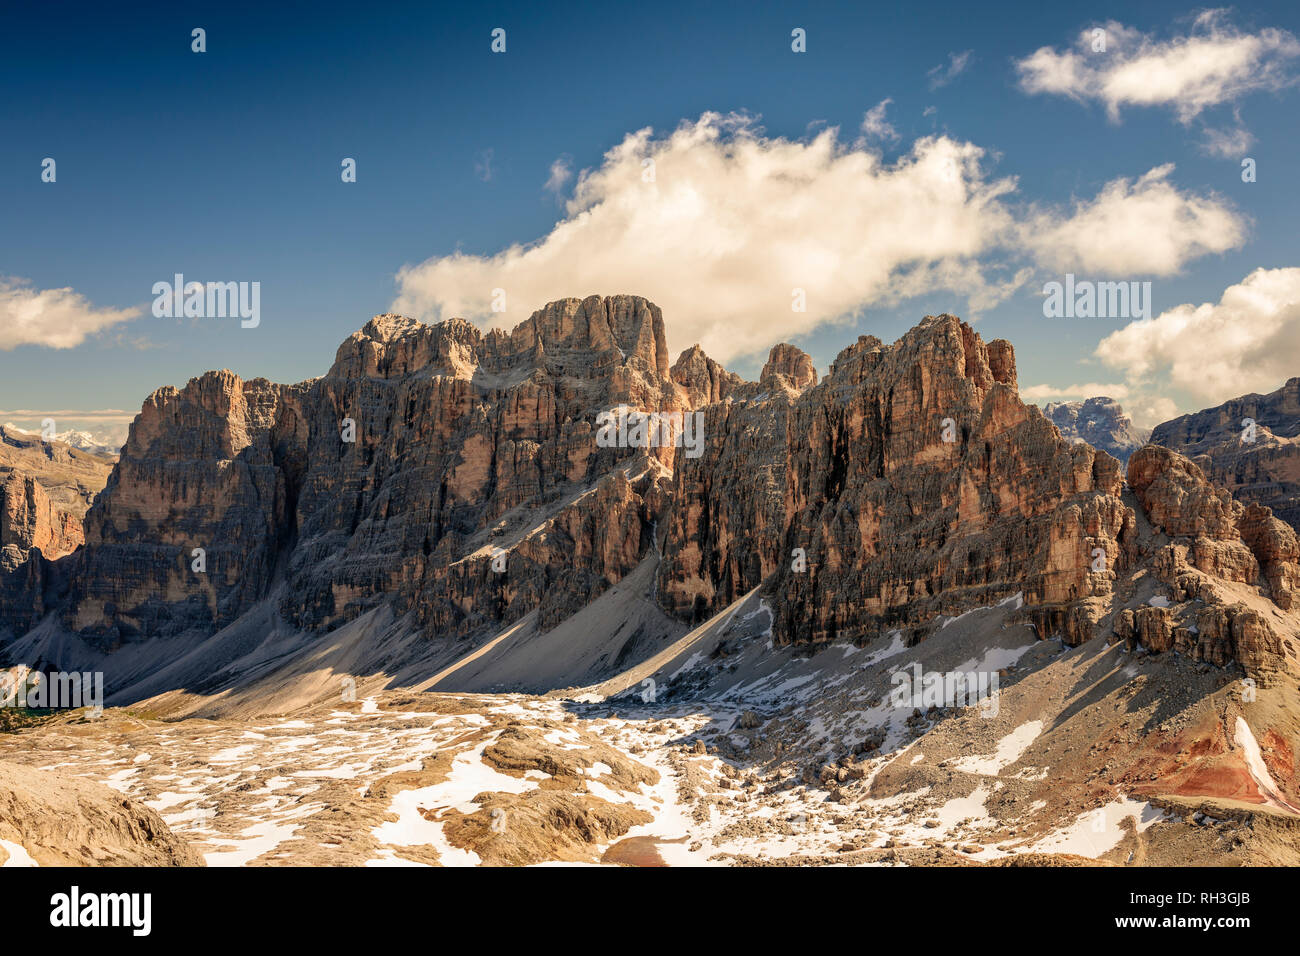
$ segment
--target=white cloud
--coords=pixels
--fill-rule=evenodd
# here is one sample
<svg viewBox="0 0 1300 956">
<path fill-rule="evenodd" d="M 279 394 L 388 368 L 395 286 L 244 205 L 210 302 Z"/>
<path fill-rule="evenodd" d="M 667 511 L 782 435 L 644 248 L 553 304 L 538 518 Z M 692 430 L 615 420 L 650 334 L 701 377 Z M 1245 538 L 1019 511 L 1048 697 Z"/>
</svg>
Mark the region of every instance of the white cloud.
<svg viewBox="0 0 1300 956">
<path fill-rule="evenodd" d="M 1094 101 L 1103 104 L 1110 118 L 1117 121 L 1123 106 L 1165 107 L 1171 109 L 1180 123 L 1187 124 L 1209 108 L 1237 101 L 1251 92 L 1280 90 L 1297 82 L 1293 60 L 1300 56 L 1300 40 L 1287 30 L 1265 29 L 1255 33 L 1242 32 L 1227 22 L 1223 11 L 1208 11 L 1194 19 L 1190 32 L 1161 40 L 1114 21 L 1081 31 L 1073 48 L 1059 51 L 1045 46 L 1017 63 L 1021 86 L 1026 92 L 1064 95 L 1081 102 Z M 1096 50 L 1096 29 L 1105 30 L 1105 51 Z"/>
<path fill-rule="evenodd" d="M 1218 158 L 1235 160 L 1244 158 L 1255 141 L 1254 136 L 1238 121 L 1235 126 L 1228 128 L 1205 128 L 1202 150 L 1208 154 Z"/>
<path fill-rule="evenodd" d="M 548 192 L 559 193 L 573 176 L 572 157 L 566 155 L 558 158 L 551 165 L 548 179 L 544 187 Z"/>
<path fill-rule="evenodd" d="M 720 361 L 754 353 L 876 304 L 891 304 L 914 295 L 950 292 L 978 312 L 1004 300 L 1033 275 L 1028 263 L 1041 258 L 1090 268 L 1122 262 L 1107 250 L 1118 244 L 1133 258 L 1124 268 L 1171 272 L 1194 256 L 1216 250 L 1244 231 L 1238 219 L 1220 202 L 1181 193 L 1168 183 L 1164 167 L 1133 183 L 1117 181 L 1071 211 L 1013 206 L 1014 178 L 989 178 L 982 148 L 941 135 L 921 138 L 891 164 L 862 141 L 846 146 L 832 127 L 803 140 L 767 137 L 751 117 L 707 114 L 661 138 L 642 128 L 608 151 L 599 167 L 582 171 L 561 220 L 540 240 L 485 256 L 456 253 L 402 268 L 394 310 L 432 321 L 458 316 L 509 329 L 547 302 L 567 296 L 622 293 L 642 294 L 663 307 L 672 352 L 697 342 Z M 506 290 L 508 312 L 492 313 L 492 289 Z M 807 312 L 791 311 L 794 288 L 806 290 Z M 1217 236 L 1204 235 L 1210 223 L 1221 230 Z"/>
<path fill-rule="evenodd" d="M 1006 293 L 973 259 L 994 248 L 1011 219 L 1000 199 L 1015 188 L 1012 179 L 987 181 L 980 167 L 982 149 L 943 137 L 923 138 L 893 165 L 870 150 L 840 144 L 837 129 L 823 130 L 807 141 L 767 138 L 750 118 L 706 114 L 656 141 L 648 128 L 631 134 L 607 153 L 601 166 L 581 173 L 563 220 L 542 240 L 483 257 L 457 253 L 401 269 L 395 310 L 434 321 L 458 315 L 510 328 L 546 302 L 565 296 L 627 292 L 646 296 L 664 308 L 673 352 L 699 341 L 719 361 L 762 350 L 874 303 L 941 287 L 985 301 Z M 508 313 L 491 313 L 492 289 L 506 289 Z M 806 290 L 807 312 L 792 312 L 792 289 Z M 644 160 L 654 160 L 654 181 L 646 182 Z"/>
<path fill-rule="evenodd" d="M 860 127 L 863 136 L 869 139 L 874 139 L 892 141 L 899 138 L 895 128 L 885 119 L 886 109 L 893 99 L 887 98 L 865 113 Z"/>
<path fill-rule="evenodd" d="M 70 348 L 80 345 L 87 337 L 112 326 L 137 317 L 143 312 L 140 308 L 117 309 L 96 307 L 85 297 L 69 288 L 37 290 L 26 280 L 0 277 L 0 351 L 7 351 L 23 345 L 41 345 L 53 348 Z"/>
<path fill-rule="evenodd" d="M 1133 390 L 1176 387 L 1210 406 L 1249 392 L 1270 392 L 1300 372 L 1300 267 L 1257 269 L 1239 283 L 1226 288 L 1218 303 L 1182 304 L 1148 320 L 1137 321 L 1104 337 L 1094 354 L 1111 367 L 1122 371 Z"/>
<path fill-rule="evenodd" d="M 949 53 L 949 61 L 947 65 L 941 64 L 930 69 L 927 74 L 930 80 L 929 84 L 931 91 L 945 86 L 968 68 L 974 50 L 967 50 L 959 53 Z"/>
<path fill-rule="evenodd" d="M 1125 412 L 1137 427 L 1150 429 L 1179 415 L 1181 412 L 1176 402 L 1170 398 L 1149 391 L 1131 394 L 1129 398 L 1122 403 Z"/>
<path fill-rule="evenodd" d="M 1032 215 L 1026 224 L 1026 238 L 1041 263 L 1062 272 L 1088 272 L 1109 275 L 1169 275 L 1178 272 L 1186 262 L 1203 255 L 1224 252 L 1244 243 L 1247 224 L 1224 201 L 1214 196 L 1199 196 L 1180 191 L 1168 181 L 1174 165 L 1168 164 L 1152 169 L 1135 181 L 1120 179 L 1109 182 L 1093 200 L 1075 202 L 1073 212 L 1067 216 L 1057 211 Z"/>
<path fill-rule="evenodd" d="M 1020 388 L 1020 395 L 1023 400 L 1032 402 L 1080 400 L 1098 396 L 1105 396 L 1121 401 L 1129 395 L 1129 387 L 1122 383 L 1086 383 L 1064 386 L 1055 386 L 1044 384 Z"/>
<path fill-rule="evenodd" d="M 493 177 L 493 170 L 492 165 L 494 157 L 494 151 L 491 147 L 482 151 L 477 155 L 474 168 L 476 177 L 485 182 L 490 182 Z"/>
</svg>

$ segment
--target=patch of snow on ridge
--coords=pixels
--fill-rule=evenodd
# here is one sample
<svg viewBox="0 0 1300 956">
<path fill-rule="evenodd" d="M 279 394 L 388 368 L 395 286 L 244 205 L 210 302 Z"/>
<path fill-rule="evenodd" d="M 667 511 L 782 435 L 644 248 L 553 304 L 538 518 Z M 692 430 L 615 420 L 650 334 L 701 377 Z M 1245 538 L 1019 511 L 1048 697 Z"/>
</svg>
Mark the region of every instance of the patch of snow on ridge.
<svg viewBox="0 0 1300 956">
<path fill-rule="evenodd" d="M 952 764 L 956 769 L 983 775 L 996 776 L 1006 767 L 1016 762 L 1039 735 L 1042 731 L 1043 721 L 1035 720 L 1021 725 L 999 741 L 994 754 L 990 756 L 972 756 L 963 758 Z"/>
<path fill-rule="evenodd" d="M 1022 656 L 1036 646 L 1036 642 L 1015 648 L 1009 648 L 995 647 L 989 648 L 982 658 L 972 658 L 959 665 L 956 670 L 965 672 L 974 671 L 999 671 L 1017 663 Z"/>
<path fill-rule="evenodd" d="M 1041 839 L 1022 852 L 1039 853 L 1069 853 L 1096 859 L 1120 844 L 1126 833 L 1121 824 L 1129 817 L 1135 818 L 1137 831 L 1142 832 L 1157 822 L 1172 818 L 1169 814 L 1144 801 L 1122 797 L 1117 800 L 1082 815 L 1072 824 Z"/>
<path fill-rule="evenodd" d="M 1002 600 L 991 606 L 975 607 L 952 617 L 940 616 L 940 630 L 945 629 L 950 625 L 972 614 L 982 611 L 987 611 L 1002 607 L 1011 607 L 1014 611 L 1019 609 L 1024 605 L 1023 592 L 1019 592 Z"/>
<path fill-rule="evenodd" d="M 696 667 L 706 659 L 706 654 L 702 651 L 697 651 L 679 668 L 668 677 L 666 681 L 670 682 L 683 673 Z"/>
<path fill-rule="evenodd" d="M 1237 716 L 1235 727 L 1234 742 L 1243 749 L 1245 760 L 1251 775 L 1268 803 L 1299 814 L 1300 810 L 1285 800 L 1271 775 L 1263 758 L 1259 745 L 1244 717 Z"/>
<path fill-rule="evenodd" d="M 5 867 L 38 867 L 39 865 L 30 855 L 23 846 L 0 838 L 0 846 L 8 852 L 8 857 L 3 865 Z"/>
<path fill-rule="evenodd" d="M 865 668 L 902 653 L 908 650 L 900 630 L 890 631 L 891 643 L 885 648 L 872 654 L 860 667 Z"/>
</svg>

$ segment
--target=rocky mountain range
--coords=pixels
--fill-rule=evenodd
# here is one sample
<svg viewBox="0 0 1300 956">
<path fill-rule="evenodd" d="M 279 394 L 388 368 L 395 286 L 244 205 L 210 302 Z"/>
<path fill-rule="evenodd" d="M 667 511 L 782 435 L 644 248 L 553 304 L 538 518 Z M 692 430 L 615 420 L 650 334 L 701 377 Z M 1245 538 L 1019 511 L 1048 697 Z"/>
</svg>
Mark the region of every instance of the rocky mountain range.
<svg viewBox="0 0 1300 956">
<path fill-rule="evenodd" d="M 74 449 L 100 456 L 115 457 L 120 450 L 121 442 L 115 440 L 111 434 L 106 432 L 94 433 L 86 430 L 70 429 L 65 431 L 55 433 L 51 441 L 57 444 L 62 444 Z M 10 422 L 0 425 L 1 432 L 20 439 L 38 439 L 41 432 L 21 428 Z"/>
<path fill-rule="evenodd" d="M 230 752 L 244 729 L 266 739 L 270 717 L 350 727 L 365 740 L 366 788 L 299 798 L 322 816 L 269 817 L 256 826 L 306 828 L 286 860 L 317 860 L 320 845 L 339 845 L 339 862 L 590 859 L 625 862 L 664 854 L 666 805 L 700 826 L 681 834 L 691 852 L 727 860 L 826 858 L 842 843 L 866 861 L 989 862 L 1018 854 L 1201 863 L 1241 850 L 1246 861 L 1298 860 L 1299 805 L 1300 551 L 1295 530 L 1250 489 L 1281 486 L 1283 446 L 1300 431 L 1295 388 L 1162 425 L 1148 447 L 1110 399 L 1040 409 L 1020 400 L 1014 350 L 950 315 L 929 316 L 891 345 L 864 335 L 841 352 L 820 380 L 809 356 L 787 343 L 773 348 L 757 382 L 744 382 L 695 347 L 670 360 L 660 309 L 635 295 L 550 302 L 510 332 L 378 315 L 342 344 L 323 377 L 289 386 L 215 371 L 148 396 L 111 473 L 81 522 L 53 504 L 38 462 L 12 469 L 0 491 L 0 534 L 8 561 L 0 617 L 9 664 L 105 673 L 111 730 L 121 745 L 157 752 L 193 716 L 229 723 L 196 725 L 192 761 Z M 889 706 L 901 669 L 913 666 L 1004 681 L 996 722 L 947 699 Z M 1230 469 L 1241 480 L 1225 488 L 1220 436 L 1239 413 L 1255 416 L 1271 464 Z M 86 749 L 88 774 L 132 782 L 134 796 L 162 812 L 176 795 L 163 778 Z M 29 730 L 4 759 L 78 745 L 59 721 Z M 194 828 L 212 863 L 243 837 L 204 824 Z M 280 750 L 247 764 L 247 792 L 277 791 L 262 768 L 290 759 Z M 453 721 L 420 751 L 379 737 Z M 837 808 L 825 834 L 786 821 L 828 801 Z M 465 794 L 451 784 L 465 760 L 496 782 Z M 182 802 L 243 801 L 209 778 Z M 1105 839 L 1084 853 L 1074 831 L 1099 812 Z M 532 823 L 494 844 L 495 811 Z M 143 732 L 111 717 L 126 704 L 158 725 Z M 573 765 L 564 740 L 603 757 Z M 438 805 L 416 814 L 403 792 Z M 930 836 L 907 828 L 932 813 Z M 1203 818 L 1233 825 L 1206 835 Z"/>
<path fill-rule="evenodd" d="M 1151 435 L 1150 429 L 1137 428 L 1116 400 L 1103 396 L 1095 396 L 1082 401 L 1047 403 L 1043 408 L 1045 414 L 1068 440 L 1085 443 L 1106 452 L 1125 465 L 1134 451 L 1146 444 Z"/>
<path fill-rule="evenodd" d="M 1205 410 L 1178 417 L 1153 429 L 1152 442 L 1174 449 L 1193 459 L 1215 483 L 1227 488 L 1239 501 L 1267 506 L 1280 518 L 1300 530 L 1300 377 L 1290 379 L 1276 391 L 1265 395 L 1249 394 Z"/>
</svg>

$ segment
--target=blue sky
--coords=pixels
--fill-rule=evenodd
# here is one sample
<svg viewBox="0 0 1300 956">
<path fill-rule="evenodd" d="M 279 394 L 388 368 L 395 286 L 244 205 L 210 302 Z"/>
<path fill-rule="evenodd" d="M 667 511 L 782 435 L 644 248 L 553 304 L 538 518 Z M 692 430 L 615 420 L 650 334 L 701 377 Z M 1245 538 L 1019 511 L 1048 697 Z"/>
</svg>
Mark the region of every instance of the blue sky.
<svg viewBox="0 0 1300 956">
<path fill-rule="evenodd" d="M 806 144 L 825 126 L 839 127 L 838 150 L 874 152 L 883 170 L 905 162 L 925 136 L 979 148 L 980 184 L 1015 178 L 1005 202 L 1020 245 L 988 244 L 973 257 L 1003 280 L 1024 269 L 1023 282 L 973 310 L 962 279 L 900 299 L 894 280 L 848 282 L 836 315 L 788 322 L 781 307 L 720 309 L 710 299 L 712 274 L 683 265 L 671 277 L 647 271 L 640 288 L 576 287 L 570 295 L 688 289 L 699 313 L 666 312 L 674 347 L 717 340 L 755 318 L 742 353 L 725 356 L 728 366 L 752 378 L 775 341 L 792 340 L 811 353 L 820 371 L 861 332 L 892 340 L 929 311 L 973 315 L 984 338 L 1008 337 L 1017 348 L 1021 385 L 1063 390 L 1076 383 L 1123 384 L 1150 414 L 1199 407 L 1251 388 L 1280 386 L 1286 362 L 1300 375 L 1292 269 L 1300 265 L 1298 63 L 1288 39 L 1300 31 L 1295 3 L 1244 4 L 1198 26 L 1199 7 L 1151 2 L 1133 14 L 1122 4 L 909 4 L 888 12 L 863 4 L 490 4 L 470 10 L 426 4 L 308 5 L 280 11 L 269 5 L 34 5 L 6 12 L 0 39 L 0 211 L 0 268 L 16 311 L 42 290 L 72 289 L 79 298 L 49 313 L 49 322 L 75 322 L 76 309 L 141 310 L 63 349 L 41 334 L 0 335 L 0 411 L 62 412 L 83 426 L 121 418 L 94 410 L 136 410 L 150 390 L 217 368 L 292 382 L 324 373 L 341 341 L 399 298 L 398 270 L 459 253 L 489 259 L 515 244 L 543 242 L 564 218 L 581 170 L 598 171 L 625 137 L 649 126 L 654 143 L 711 112 L 749 116 L 741 132 L 764 156 L 781 140 Z M 1265 306 L 1253 295 L 1191 323 L 1203 353 L 1228 353 L 1202 382 L 1195 374 L 1196 346 L 1176 316 L 1113 341 L 1110 364 L 1093 355 L 1100 340 L 1129 319 L 1045 319 L 1041 286 L 1066 271 L 1151 281 L 1155 315 L 1187 303 L 1213 306 L 1257 269 L 1270 270 Z M 1166 164 L 1164 204 L 1128 197 L 1155 239 L 1185 230 L 1187 210 L 1209 205 L 1242 233 L 1230 243 L 1214 215 L 1199 225 L 1205 242 L 1174 250 L 1172 263 L 1118 262 L 1107 247 L 1128 215 L 1077 220 L 1074 207 Z M 154 318 L 151 287 L 180 271 L 187 279 L 261 282 L 261 325 L 253 330 L 227 320 Z M 1210 53 L 1254 50 L 1239 75 L 1182 87 L 1148 106 L 1120 98 L 1111 116 L 1105 91 L 1132 78 L 1106 72 L 1131 57 L 1129 71 L 1177 69 L 1181 38 L 1202 36 Z M 1081 31 L 1112 20 L 1122 25 L 1096 85 L 1063 93 L 1030 89 L 1022 63 L 1045 46 L 1062 65 Z M 462 301 L 482 270 L 466 278 L 449 266 L 422 279 L 417 299 Z M 516 289 L 550 288 L 522 262 L 508 276 Z M 512 325 L 543 304 L 524 294 L 499 321 Z M 1243 149 L 1212 151 L 1209 138 L 1225 129 L 1244 136 Z M 865 247 L 895 225 L 860 216 Z M 885 133 L 863 131 L 864 115 L 884 100 Z M 629 256 L 654 258 L 656 236 L 628 240 Z M 744 244 L 752 257 L 782 237 L 758 232 Z M 557 190 L 546 189 L 556 159 L 573 172 Z M 1250 341 L 1218 348 L 1225 321 Z M 357 159 L 357 183 L 340 182 L 341 158 Z M 1257 182 L 1242 183 L 1240 157 L 1256 159 Z M 191 53 L 191 28 L 206 29 L 207 52 Z M 507 52 L 490 52 L 492 28 L 507 30 Z M 807 30 L 807 53 L 791 52 L 792 28 Z M 42 158 L 57 160 L 57 182 L 41 182 Z M 614 205 L 617 185 L 589 199 Z M 1125 349 L 1153 357 L 1143 363 L 1117 354 Z M 1043 258 L 1051 237 L 1066 250 Z"/>
</svg>

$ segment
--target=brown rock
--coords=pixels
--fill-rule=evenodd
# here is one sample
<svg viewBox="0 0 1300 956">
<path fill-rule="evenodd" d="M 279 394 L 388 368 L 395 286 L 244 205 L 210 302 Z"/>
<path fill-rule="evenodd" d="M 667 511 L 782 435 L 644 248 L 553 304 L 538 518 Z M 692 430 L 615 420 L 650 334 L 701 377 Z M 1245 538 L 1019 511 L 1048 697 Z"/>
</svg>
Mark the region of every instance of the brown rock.
<svg viewBox="0 0 1300 956">
<path fill-rule="evenodd" d="M 1227 488 L 1240 502 L 1270 507 L 1276 516 L 1295 529 L 1300 529 L 1300 377 L 1295 377 L 1273 393 L 1245 395 L 1209 409 L 1185 415 L 1155 427 L 1150 441 L 1175 450 L 1195 461 L 1215 484 Z M 1255 422 L 1253 437 L 1244 423 L 1247 418 Z"/>
<path fill-rule="evenodd" d="M 715 612 L 771 575 L 776 640 L 795 643 L 866 638 L 895 623 L 920 621 L 1022 592 L 1027 603 L 1058 608 L 1060 621 L 1078 619 L 1068 606 L 1110 591 L 1111 581 L 1130 556 L 1131 511 L 1118 498 L 1123 483 L 1117 461 L 1084 445 L 1069 446 L 1039 412 L 1016 397 L 1014 356 L 1007 342 L 985 345 L 969 327 L 952 316 L 930 317 L 890 347 L 866 335 L 839 355 L 825 381 L 801 391 L 762 395 L 743 403 L 733 394 L 704 458 L 686 462 L 674 473 L 674 514 L 665 542 L 660 598 L 672 611 L 697 617 Z M 1105 557 L 1103 570 L 1092 571 L 1095 548 Z M 788 359 L 775 351 L 771 369 Z M 796 547 L 807 555 L 802 568 Z"/>
</svg>

